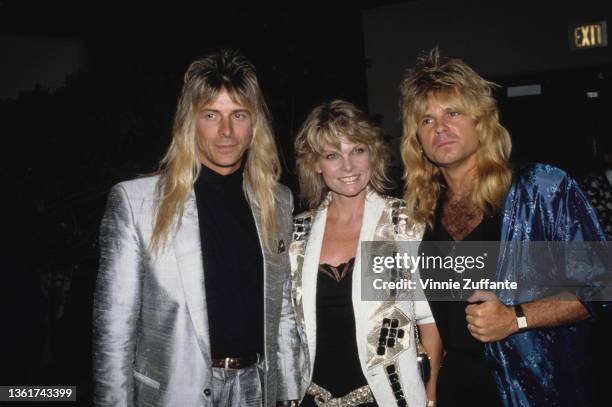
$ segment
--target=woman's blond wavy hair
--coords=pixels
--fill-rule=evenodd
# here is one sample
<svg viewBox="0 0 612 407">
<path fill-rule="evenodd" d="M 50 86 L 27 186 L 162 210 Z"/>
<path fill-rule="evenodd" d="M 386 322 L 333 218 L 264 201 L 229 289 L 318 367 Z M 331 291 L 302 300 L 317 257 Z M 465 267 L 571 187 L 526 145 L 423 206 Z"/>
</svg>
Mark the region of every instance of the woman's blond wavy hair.
<svg viewBox="0 0 612 407">
<path fill-rule="evenodd" d="M 499 122 L 499 110 L 496 102 L 492 95 L 492 89 L 497 85 L 484 79 L 459 59 L 442 58 L 437 47 L 418 60 L 414 69 L 407 71 L 401 83 L 400 108 L 403 126 L 403 134 L 401 144 L 401 154 L 404 165 L 405 199 L 409 209 L 416 220 L 426 222 L 431 225 L 444 180 L 438 167 L 429 161 L 423 153 L 418 136 L 418 126 L 427 107 L 427 100 L 430 95 L 445 101 L 459 111 L 472 117 L 475 122 L 480 144 L 476 154 L 476 170 L 470 194 L 471 200 L 486 214 L 502 207 L 505 195 L 511 183 L 512 175 L 508 162 L 512 145 L 509 133 Z"/>
<path fill-rule="evenodd" d="M 276 194 L 280 172 L 280 167 L 276 145 L 270 121 L 270 115 L 258 82 L 254 67 L 248 59 L 232 50 L 219 50 L 195 61 L 188 68 L 184 76 L 184 82 L 179 98 L 173 124 L 171 145 L 161 161 L 158 171 L 159 179 L 157 186 L 157 209 L 151 244 L 151 248 L 155 253 L 164 247 L 174 225 L 177 230 L 180 226 L 185 204 L 190 195 L 201 168 L 196 130 L 196 117 L 203 107 L 213 101 L 222 90 L 226 90 L 236 102 L 245 105 L 253 119 L 251 144 L 245 156 L 245 164 L 243 186 L 247 194 L 247 199 L 259 207 L 261 216 L 261 230 L 264 248 L 270 250 L 273 246 L 278 226 L 276 218 Z"/>
<path fill-rule="evenodd" d="M 383 139 L 382 132 L 379 126 L 372 122 L 364 112 L 351 103 L 343 100 L 335 100 L 318 105 L 312 110 L 299 131 L 295 141 L 296 160 L 300 189 L 300 197 L 310 210 L 316 209 L 323 203 L 329 191 L 321 174 L 316 171 L 316 164 L 323 155 L 326 147 L 331 146 L 339 149 L 342 141 L 365 145 L 368 150 L 372 171 L 369 187 L 381 194 L 388 188 L 389 181 L 386 172 L 388 153 L 387 146 Z"/>
</svg>

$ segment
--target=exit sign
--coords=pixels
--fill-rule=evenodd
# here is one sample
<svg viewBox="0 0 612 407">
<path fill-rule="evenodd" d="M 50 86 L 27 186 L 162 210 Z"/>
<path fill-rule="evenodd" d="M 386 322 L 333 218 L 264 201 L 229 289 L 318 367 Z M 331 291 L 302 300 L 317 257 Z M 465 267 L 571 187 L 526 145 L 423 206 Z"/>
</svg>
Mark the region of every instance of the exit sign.
<svg viewBox="0 0 612 407">
<path fill-rule="evenodd" d="M 592 23 L 571 26 L 569 31 L 570 49 L 585 49 L 605 47 L 607 46 L 607 28 L 606 21 L 601 21 Z"/>
</svg>

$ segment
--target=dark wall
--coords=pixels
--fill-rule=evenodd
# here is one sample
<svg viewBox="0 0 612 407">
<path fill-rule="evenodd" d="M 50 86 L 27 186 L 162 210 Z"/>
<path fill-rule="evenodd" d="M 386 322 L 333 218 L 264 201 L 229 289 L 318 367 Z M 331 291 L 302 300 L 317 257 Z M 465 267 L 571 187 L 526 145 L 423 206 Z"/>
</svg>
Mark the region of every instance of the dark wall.
<svg viewBox="0 0 612 407">
<path fill-rule="evenodd" d="M 570 24 L 606 20 L 612 23 L 612 3 L 607 1 L 585 2 L 516 1 L 510 2 L 492 2 L 483 0 L 465 1 L 418 1 L 367 10 L 363 12 L 365 47 L 365 54 L 368 61 L 367 79 L 370 112 L 384 115 L 384 128 L 390 134 L 396 136 L 400 134 L 397 103 L 399 96 L 399 83 L 404 70 L 414 65 L 417 56 L 437 45 L 449 56 L 463 59 L 478 72 L 489 79 L 528 73 L 541 73 L 607 64 L 612 62 L 612 53 L 609 48 L 574 51 L 570 50 L 568 32 Z"/>
<path fill-rule="evenodd" d="M 600 156 L 596 148 L 612 136 L 606 124 L 609 113 L 612 109 L 612 64 L 600 66 L 576 68 L 530 74 L 504 76 L 492 79 L 502 86 L 498 91 L 496 97 L 500 107 L 502 124 L 511 131 L 513 142 L 513 162 L 545 162 L 562 167 L 581 181 L 588 173 L 599 170 L 602 164 L 594 158 Z M 539 84 L 542 90 L 540 95 L 513 97 L 507 97 L 507 88 L 519 84 Z"/>
</svg>

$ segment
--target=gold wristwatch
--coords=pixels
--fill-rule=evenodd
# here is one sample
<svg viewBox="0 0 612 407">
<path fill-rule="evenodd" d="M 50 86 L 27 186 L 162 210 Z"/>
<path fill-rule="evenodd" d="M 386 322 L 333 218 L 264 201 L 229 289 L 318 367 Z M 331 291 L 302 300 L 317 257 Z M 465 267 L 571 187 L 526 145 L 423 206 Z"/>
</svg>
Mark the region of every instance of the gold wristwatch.
<svg viewBox="0 0 612 407">
<path fill-rule="evenodd" d="M 516 316 L 518 328 L 518 332 L 522 332 L 526 330 L 527 330 L 528 326 L 527 319 L 524 313 L 522 306 L 519 304 L 515 305 L 514 304 L 514 308 Z"/>
</svg>

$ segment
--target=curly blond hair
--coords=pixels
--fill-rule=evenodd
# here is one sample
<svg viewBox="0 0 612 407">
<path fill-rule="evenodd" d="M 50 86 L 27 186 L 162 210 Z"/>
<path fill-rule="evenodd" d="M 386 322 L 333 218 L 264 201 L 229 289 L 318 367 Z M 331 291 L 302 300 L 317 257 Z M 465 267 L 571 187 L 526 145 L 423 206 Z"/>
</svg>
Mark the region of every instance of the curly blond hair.
<svg viewBox="0 0 612 407">
<path fill-rule="evenodd" d="M 296 160 L 300 189 L 300 197 L 310 209 L 318 208 L 323 202 L 329 191 L 321 175 L 315 169 L 317 162 L 323 154 L 326 146 L 333 146 L 339 149 L 341 141 L 363 144 L 368 149 L 372 170 L 369 186 L 377 192 L 382 194 L 388 188 L 389 180 L 386 174 L 386 169 L 388 154 L 387 146 L 383 139 L 382 132 L 379 126 L 372 122 L 364 112 L 351 103 L 343 100 L 335 100 L 318 105 L 311 111 L 299 131 L 295 141 Z"/>
<path fill-rule="evenodd" d="M 427 108 L 427 100 L 430 95 L 448 102 L 465 114 L 469 115 L 475 122 L 480 144 L 476 154 L 476 176 L 469 197 L 485 214 L 502 207 L 503 201 L 511 182 L 512 175 L 508 161 L 510 156 L 512 144 L 509 132 L 499 123 L 499 110 L 496 102 L 492 95 L 492 89 L 497 85 L 484 79 L 461 60 L 441 57 L 438 49 L 434 48 L 419 60 L 415 68 L 407 71 L 401 83 L 400 109 L 402 118 L 403 130 L 401 145 L 401 154 L 404 165 L 405 199 L 409 209 L 416 220 L 426 222 L 431 225 L 442 186 L 444 182 L 439 169 L 424 156 L 418 138 L 418 126 Z"/>
</svg>

